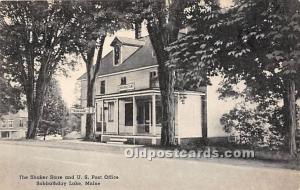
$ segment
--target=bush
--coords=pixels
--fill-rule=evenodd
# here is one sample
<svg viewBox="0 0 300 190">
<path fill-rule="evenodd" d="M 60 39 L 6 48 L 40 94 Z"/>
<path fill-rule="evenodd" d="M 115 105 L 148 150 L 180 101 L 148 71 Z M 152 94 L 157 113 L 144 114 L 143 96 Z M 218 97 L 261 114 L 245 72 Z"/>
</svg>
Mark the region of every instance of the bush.
<svg viewBox="0 0 300 190">
<path fill-rule="evenodd" d="M 236 137 L 235 143 L 241 145 L 247 145 L 256 148 L 267 148 L 271 150 L 278 149 L 282 149 L 284 144 L 285 136 L 280 130 L 283 126 L 282 118 L 283 118 L 280 110 L 278 106 L 271 106 L 267 109 L 263 110 L 259 109 L 258 107 L 250 108 L 244 104 L 238 104 L 237 106 L 221 117 L 220 121 L 223 126 L 225 131 L 231 135 Z"/>
</svg>

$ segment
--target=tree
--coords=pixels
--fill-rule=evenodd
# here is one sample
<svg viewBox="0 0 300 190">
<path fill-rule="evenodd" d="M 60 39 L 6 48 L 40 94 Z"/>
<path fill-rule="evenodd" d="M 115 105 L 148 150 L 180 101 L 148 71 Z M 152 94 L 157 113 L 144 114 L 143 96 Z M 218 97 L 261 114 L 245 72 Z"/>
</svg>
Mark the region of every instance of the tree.
<svg viewBox="0 0 300 190">
<path fill-rule="evenodd" d="M 278 104 L 282 99 L 284 103 L 283 109 L 285 124 L 288 128 L 290 145 L 290 152 L 293 157 L 296 153 L 295 140 L 296 118 L 295 100 L 299 95 L 299 89 L 297 94 L 295 89 L 300 87 L 294 83 L 299 84 L 299 76 L 295 75 L 299 72 L 299 60 L 300 56 L 299 51 L 299 1 L 264 1 L 260 0 L 244 1 L 236 1 L 236 6 L 230 10 L 222 11 L 215 5 L 211 4 L 196 4 L 188 12 L 190 19 L 187 21 L 195 30 L 169 47 L 172 57 L 170 64 L 178 68 L 180 74 L 185 80 L 186 85 L 188 81 L 195 80 L 209 83 L 208 76 L 213 76 L 220 73 L 224 76 L 223 87 L 220 91 L 224 96 L 241 95 L 245 98 L 250 101 L 258 102 L 261 108 L 266 107 L 271 104 Z M 236 92 L 233 87 L 240 83 L 244 83 L 246 87 L 242 93 Z M 178 60 L 184 60 L 182 63 Z"/>
<path fill-rule="evenodd" d="M 47 135 L 49 131 L 56 133 L 58 133 L 63 121 L 67 115 L 68 114 L 67 109 L 65 103 L 62 98 L 61 93 L 58 82 L 54 79 L 53 78 L 50 82 L 48 89 L 46 94 L 45 101 L 41 123 L 40 127 L 39 125 L 39 130 L 44 133 L 44 137 Z"/>
<path fill-rule="evenodd" d="M 175 72 L 173 68 L 168 67 L 166 63 L 171 59 L 168 51 L 165 48 L 178 39 L 180 29 L 184 27 L 184 11 L 189 5 L 189 1 L 179 0 L 170 1 L 168 0 L 153 1 L 149 0 L 141 1 L 136 0 L 132 2 L 132 7 L 130 8 L 131 18 L 133 22 L 140 22 L 145 19 L 147 22 L 147 28 L 151 42 L 157 58 L 159 78 L 159 83 L 161 94 L 162 113 L 161 146 L 170 146 L 175 144 L 175 93 Z"/>
<path fill-rule="evenodd" d="M 0 38 L 1 44 L 0 51 L 4 58 L 4 69 L 9 79 L 21 85 L 26 97 L 28 116 L 28 130 L 26 138 L 31 139 L 35 137 L 43 112 L 44 99 L 48 85 L 54 73 L 60 69 L 67 69 L 63 66 L 73 66 L 74 63 L 66 59 L 65 54 L 70 53 L 71 43 L 73 39 L 71 24 L 73 21 L 72 2 L 68 1 L 38 1 L 6 2 L 0 1 L 0 16 L 1 20 L 0 31 Z"/>
<path fill-rule="evenodd" d="M 76 46 L 75 51 L 80 54 L 84 62 L 86 67 L 87 85 L 87 107 L 94 107 L 93 97 L 94 99 L 94 89 L 96 78 L 100 69 L 101 62 L 103 50 L 103 46 L 108 33 L 112 33 L 124 26 L 125 20 L 122 20 L 122 14 L 120 12 L 124 5 L 121 1 L 93 1 L 81 2 L 79 1 L 76 5 L 75 23 L 74 21 L 75 28 L 76 40 L 74 40 L 74 45 Z M 87 114 L 86 121 L 86 140 L 91 140 L 95 138 L 93 130 L 93 123 L 91 114 Z"/>
</svg>

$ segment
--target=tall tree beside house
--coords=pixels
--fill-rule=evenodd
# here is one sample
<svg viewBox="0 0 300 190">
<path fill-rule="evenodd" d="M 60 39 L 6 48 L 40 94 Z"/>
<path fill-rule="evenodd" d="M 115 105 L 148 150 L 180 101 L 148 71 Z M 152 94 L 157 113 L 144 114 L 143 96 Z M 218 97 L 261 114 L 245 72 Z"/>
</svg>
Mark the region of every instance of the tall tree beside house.
<svg viewBox="0 0 300 190">
<path fill-rule="evenodd" d="M 84 2 L 78 1 L 76 5 L 75 24 L 75 29 L 76 39 L 73 44 L 76 46 L 75 50 L 82 58 L 84 62 L 86 67 L 87 83 L 87 107 L 94 107 L 93 99 L 94 95 L 94 88 L 97 75 L 100 69 L 101 62 L 103 50 L 103 47 L 107 34 L 111 34 L 120 29 L 121 28 L 126 27 L 125 21 L 122 17 L 121 9 L 127 5 L 121 1 L 90 1 Z M 87 114 L 86 121 L 86 140 L 91 140 L 95 138 L 93 131 L 93 120 L 91 114 Z"/>
<path fill-rule="evenodd" d="M 45 97 L 49 83 L 54 73 L 60 69 L 67 69 L 67 66 L 73 66 L 74 63 L 66 59 L 65 55 L 70 52 L 71 43 L 73 38 L 73 30 L 70 26 L 73 21 L 72 5 L 72 1 L 0 1 L 0 15 L 1 19 L 0 32 L 0 41 L 1 45 L 0 50 L 1 54 L 4 58 L 4 70 L 7 75 L 12 81 L 21 85 L 25 94 L 28 113 L 28 127 L 27 138 L 31 139 L 35 137 L 43 112 L 43 106 L 45 101 Z"/>
<path fill-rule="evenodd" d="M 174 93 L 175 77 L 175 72 L 173 68 L 167 67 L 167 62 L 170 58 L 169 52 L 165 48 L 178 39 L 179 31 L 183 26 L 185 18 L 184 10 L 188 7 L 190 1 L 180 0 L 163 0 L 155 1 L 147 0 L 141 1 L 137 0 L 132 2 L 132 6 L 128 11 L 131 18 L 134 22 L 145 20 L 147 21 L 147 28 L 151 42 L 155 52 L 158 64 L 159 82 L 161 94 L 162 113 L 161 146 L 170 146 L 175 144 L 175 97 Z"/>
<path fill-rule="evenodd" d="M 45 101 L 41 123 L 39 127 L 39 131 L 44 134 L 45 137 L 49 132 L 58 133 L 62 126 L 62 123 L 64 119 L 66 119 L 68 112 L 67 108 L 64 101 L 63 100 L 61 94 L 61 90 L 59 86 L 58 81 L 54 79 L 52 79 L 48 87 L 45 99 Z"/>
<path fill-rule="evenodd" d="M 187 22 L 195 29 L 187 35 L 171 45 L 168 50 L 171 52 L 172 58 L 169 64 L 177 68 L 179 72 L 183 71 L 181 75 L 185 82 L 195 79 L 201 81 L 209 82 L 207 76 L 213 76 L 221 73 L 224 77 L 222 90 L 221 88 L 222 96 L 237 96 L 241 95 L 249 101 L 259 103 L 260 110 L 271 105 L 278 105 L 279 101 L 284 101 L 283 114 L 285 123 L 282 127 L 288 126 L 285 135 L 288 137 L 291 156 L 295 156 L 296 152 L 295 140 L 296 118 L 295 100 L 299 97 L 299 74 L 300 69 L 299 64 L 300 56 L 299 51 L 300 33 L 299 1 L 267 1 L 259 0 L 245 1 L 241 0 L 236 2 L 235 7 L 226 11 L 221 11 L 213 5 L 207 6 L 196 4 L 187 13 L 190 19 Z M 238 93 L 234 88 L 239 83 L 244 83 L 246 87 L 242 93 Z"/>
</svg>

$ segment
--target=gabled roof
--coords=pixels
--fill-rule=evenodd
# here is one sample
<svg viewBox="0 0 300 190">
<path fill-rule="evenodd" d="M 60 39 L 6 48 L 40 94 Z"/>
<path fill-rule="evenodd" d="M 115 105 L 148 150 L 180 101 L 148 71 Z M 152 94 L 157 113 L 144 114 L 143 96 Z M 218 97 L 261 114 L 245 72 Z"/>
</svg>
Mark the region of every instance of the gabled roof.
<svg viewBox="0 0 300 190">
<path fill-rule="evenodd" d="M 114 66 L 113 61 L 113 51 L 109 52 L 107 55 L 102 58 L 102 60 L 99 71 L 98 76 L 110 74 L 128 70 L 136 69 L 149 66 L 157 65 L 157 60 L 155 59 L 157 58 L 152 55 L 153 49 L 149 37 L 144 37 L 138 40 L 134 39 L 126 38 L 131 40 L 133 40 L 129 42 L 134 42 L 138 41 L 143 43 L 143 45 L 138 48 L 133 52 L 127 52 L 130 54 L 123 57 L 128 57 L 122 63 L 116 66 Z M 86 79 L 86 73 L 77 79 L 79 80 Z M 119 36 L 114 41 L 116 40 L 120 40 Z M 123 42 L 124 42 L 124 38 L 122 37 Z M 124 52 L 121 53 L 125 53 L 125 50 Z"/>
<path fill-rule="evenodd" d="M 140 47 L 144 45 L 145 43 L 144 41 L 137 39 L 130 38 L 124 37 L 116 37 L 112 42 L 110 45 L 112 46 L 116 45 L 114 44 L 118 42 L 121 43 L 123 45 L 137 46 Z"/>
</svg>

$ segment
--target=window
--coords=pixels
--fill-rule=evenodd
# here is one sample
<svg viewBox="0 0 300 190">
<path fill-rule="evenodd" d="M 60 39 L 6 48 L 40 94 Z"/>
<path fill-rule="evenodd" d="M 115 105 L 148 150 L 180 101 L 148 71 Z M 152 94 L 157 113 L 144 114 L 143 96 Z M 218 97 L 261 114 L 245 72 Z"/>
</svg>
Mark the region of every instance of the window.
<svg viewBox="0 0 300 190">
<path fill-rule="evenodd" d="M 102 111 L 103 113 L 103 109 L 104 108 L 100 107 L 100 112 L 99 121 L 102 122 L 103 118 Z"/>
<path fill-rule="evenodd" d="M 150 85 L 151 89 L 153 87 L 158 87 L 158 79 L 156 71 L 152 71 L 151 73 L 150 71 Z"/>
<path fill-rule="evenodd" d="M 96 115 L 95 113 L 96 120 L 95 118 L 96 122 L 96 130 L 97 132 L 101 131 L 101 123 L 99 121 L 100 117 L 99 116 L 101 115 L 98 115 L 102 113 L 100 112 L 99 111 L 99 107 L 97 102 L 95 105 L 96 113 L 95 111 Z"/>
<path fill-rule="evenodd" d="M 152 79 L 156 78 L 156 71 L 152 71 L 151 73 L 150 71 L 150 78 Z"/>
<path fill-rule="evenodd" d="M 151 110 L 148 109 L 151 109 L 151 103 L 147 102 L 140 102 L 139 104 L 138 102 L 137 113 L 137 123 L 140 124 L 149 124 L 150 120 L 150 115 L 148 114 L 152 114 Z"/>
<path fill-rule="evenodd" d="M 121 55 L 120 57 L 121 51 L 120 53 L 121 49 L 119 45 L 115 45 L 114 50 L 114 65 L 119 65 L 120 63 L 120 59 Z"/>
<path fill-rule="evenodd" d="M 102 131 L 102 129 L 105 133 L 106 129 L 106 123 L 104 117 L 105 119 L 105 111 L 103 110 L 107 110 L 101 106 L 99 108 L 99 118 L 98 118 L 99 120 L 97 122 L 96 131 Z M 103 125 L 103 130 L 102 127 L 102 123 Z"/>
<path fill-rule="evenodd" d="M 1 132 L 1 138 L 9 138 L 10 137 L 9 132 Z"/>
<path fill-rule="evenodd" d="M 109 102 L 108 105 L 108 120 L 109 122 L 113 122 L 114 120 L 114 102 Z"/>
<path fill-rule="evenodd" d="M 133 126 L 133 103 L 125 103 L 125 126 Z"/>
<path fill-rule="evenodd" d="M 121 85 L 126 85 L 126 77 L 122 77 L 121 80 Z"/>
<path fill-rule="evenodd" d="M 20 120 L 19 127 L 23 127 L 24 125 L 22 120 Z"/>
<path fill-rule="evenodd" d="M 100 84 L 100 94 L 105 94 L 105 81 L 101 81 Z"/>
<path fill-rule="evenodd" d="M 144 107 L 141 103 L 141 105 L 138 105 L 137 108 L 137 124 L 144 124 Z"/>
<path fill-rule="evenodd" d="M 2 127 L 7 127 L 5 126 L 12 128 L 13 126 L 13 120 L 6 120 L 4 125 L 6 125 Z"/>
</svg>

